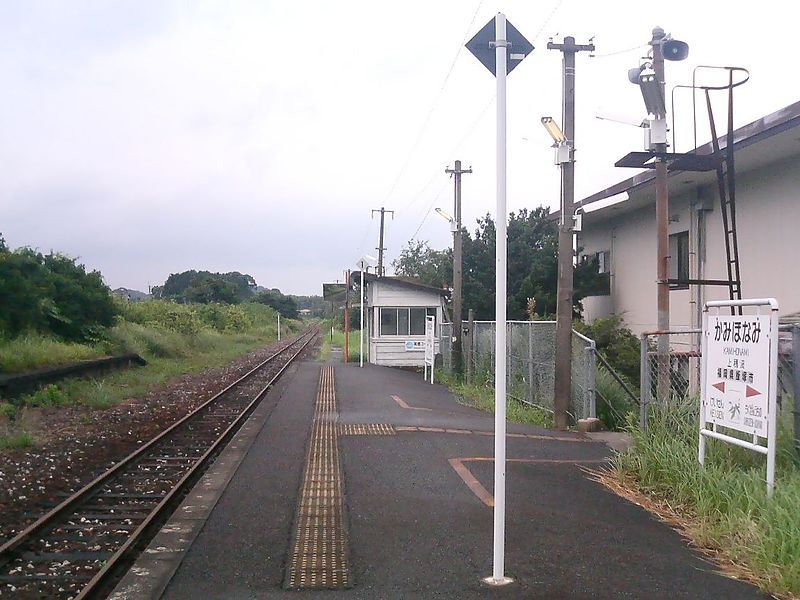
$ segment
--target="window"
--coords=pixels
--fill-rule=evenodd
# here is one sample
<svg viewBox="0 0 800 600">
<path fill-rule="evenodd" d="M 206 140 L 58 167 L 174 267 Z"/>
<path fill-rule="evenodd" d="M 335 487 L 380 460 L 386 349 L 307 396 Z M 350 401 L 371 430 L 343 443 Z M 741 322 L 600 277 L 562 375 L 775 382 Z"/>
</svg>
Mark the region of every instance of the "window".
<svg viewBox="0 0 800 600">
<path fill-rule="evenodd" d="M 610 273 L 611 268 L 610 257 L 610 250 L 598 252 L 595 255 L 598 265 L 598 272 L 602 274 L 603 273 Z"/>
<path fill-rule="evenodd" d="M 392 309 L 380 308 L 380 324 L 381 322 L 380 333 L 381 336 L 393 335 L 397 335 L 397 309 Z"/>
<path fill-rule="evenodd" d="M 687 281 L 689 278 L 689 268 L 690 264 L 689 255 L 689 235 L 688 231 L 684 231 L 669 236 L 670 267 L 669 274 L 669 278 L 681 281 Z M 688 289 L 688 283 L 682 283 L 680 284 L 672 284 L 672 289 Z"/>
<path fill-rule="evenodd" d="M 380 332 L 381 337 L 386 336 L 406 336 L 411 335 L 420 336 L 425 335 L 425 330 L 426 316 L 436 316 L 436 308 L 380 308 L 380 321 L 381 325 Z"/>
<path fill-rule="evenodd" d="M 410 308 L 410 335 L 425 335 L 425 325 L 426 309 L 422 308 Z"/>
</svg>

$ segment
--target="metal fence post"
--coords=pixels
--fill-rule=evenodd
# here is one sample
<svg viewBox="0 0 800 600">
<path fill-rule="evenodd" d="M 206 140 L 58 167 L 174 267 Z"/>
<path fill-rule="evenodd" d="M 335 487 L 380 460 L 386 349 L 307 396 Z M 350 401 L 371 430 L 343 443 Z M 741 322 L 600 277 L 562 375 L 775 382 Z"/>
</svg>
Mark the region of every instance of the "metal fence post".
<svg viewBox="0 0 800 600">
<path fill-rule="evenodd" d="M 793 353 L 793 382 L 794 424 L 794 439 L 796 451 L 800 452 L 800 324 L 795 324 L 792 331 Z"/>
<path fill-rule="evenodd" d="M 529 321 L 528 334 L 528 367 L 527 371 L 528 377 L 528 399 L 531 404 L 535 404 L 536 400 L 534 392 L 534 329 L 534 323 Z"/>
<path fill-rule="evenodd" d="M 650 369 L 648 354 L 648 338 L 646 334 L 642 334 L 640 348 L 640 377 L 641 381 L 640 396 L 640 426 L 643 431 L 647 431 L 648 406 L 651 392 Z"/>
<path fill-rule="evenodd" d="M 474 368 L 475 338 L 474 331 L 474 309 L 468 309 L 468 329 L 467 338 L 466 367 L 466 380 L 468 384 L 471 384 L 473 380 Z"/>
<path fill-rule="evenodd" d="M 596 350 L 594 343 L 585 347 L 586 382 L 586 389 L 585 396 L 588 412 L 587 417 L 596 418 L 596 397 L 595 393 L 596 385 L 596 358 L 595 354 Z"/>
</svg>

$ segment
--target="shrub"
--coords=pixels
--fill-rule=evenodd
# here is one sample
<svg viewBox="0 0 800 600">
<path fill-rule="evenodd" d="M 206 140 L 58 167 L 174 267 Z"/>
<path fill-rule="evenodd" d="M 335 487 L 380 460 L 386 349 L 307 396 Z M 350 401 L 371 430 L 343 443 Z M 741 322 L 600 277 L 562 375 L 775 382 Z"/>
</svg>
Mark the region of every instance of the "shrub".
<svg viewBox="0 0 800 600">
<path fill-rule="evenodd" d="M 42 407 L 53 407 L 65 405 L 69 397 L 57 385 L 53 384 L 49 384 L 33 393 L 28 395 L 23 396 L 20 400 L 20 404 L 27 406 Z"/>
<path fill-rule="evenodd" d="M 623 319 L 617 315 L 604 319 L 597 319 L 588 324 L 579 321 L 574 324 L 575 328 L 595 341 L 597 350 L 601 352 L 617 372 L 638 387 L 640 380 L 640 340 L 624 324 Z"/>
<path fill-rule="evenodd" d="M 0 402 L 0 420 L 7 421 L 14 421 L 17 415 L 17 407 L 12 404 L 8 402 Z"/>
<path fill-rule="evenodd" d="M 95 340 L 100 330 L 113 324 L 117 309 L 110 292 L 98 271 L 87 272 L 85 267 L 72 258 L 52 252 L 45 255 L 26 247 L 10 252 L 3 243 L 0 247 L 0 331 L 12 337 L 28 331 L 35 331 L 73 341 Z"/>
</svg>

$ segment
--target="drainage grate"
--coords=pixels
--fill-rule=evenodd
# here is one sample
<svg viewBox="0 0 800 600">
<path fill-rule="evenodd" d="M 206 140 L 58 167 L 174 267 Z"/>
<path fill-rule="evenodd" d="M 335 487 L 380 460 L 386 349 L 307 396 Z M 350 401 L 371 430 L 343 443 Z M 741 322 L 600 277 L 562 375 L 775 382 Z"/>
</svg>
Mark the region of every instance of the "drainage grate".
<svg viewBox="0 0 800 600">
<path fill-rule="evenodd" d="M 339 435 L 395 435 L 396 433 L 395 429 L 392 425 L 379 423 L 357 424 L 348 424 L 339 424 Z"/>
<path fill-rule="evenodd" d="M 311 438 L 295 525 L 296 527 L 290 559 L 287 565 L 286 587 L 293 589 L 343 589 L 351 586 L 346 535 L 343 512 L 343 486 L 338 448 L 334 372 L 332 367 L 322 367 Z"/>
</svg>

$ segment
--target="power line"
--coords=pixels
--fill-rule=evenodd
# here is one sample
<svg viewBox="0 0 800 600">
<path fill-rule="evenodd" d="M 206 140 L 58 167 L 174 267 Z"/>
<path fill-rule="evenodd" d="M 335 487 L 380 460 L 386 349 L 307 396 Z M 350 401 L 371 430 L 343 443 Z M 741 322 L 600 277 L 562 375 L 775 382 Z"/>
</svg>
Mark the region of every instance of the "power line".
<svg viewBox="0 0 800 600">
<path fill-rule="evenodd" d="M 411 237 L 409 241 L 413 241 L 426 221 L 432 210 L 437 201 L 447 186 L 448 182 L 446 180 L 437 194 L 431 202 L 428 209 L 419 225 Z"/>
<path fill-rule="evenodd" d="M 480 0 L 473 14 L 466 33 L 463 38 L 452 61 L 442 84 L 425 118 L 418 134 L 407 156 L 386 197 L 387 202 L 395 190 L 397 185 L 404 174 L 411 160 L 425 133 L 432 116 L 442 96 L 447 83 L 453 71 L 458 58 L 462 50 L 484 0 Z"/>
<path fill-rule="evenodd" d="M 635 46 L 621 50 L 611 52 L 602 54 L 591 54 L 589 58 L 603 58 L 622 54 L 630 52 L 634 50 L 642 49 L 648 46 L 640 44 Z"/>
</svg>

